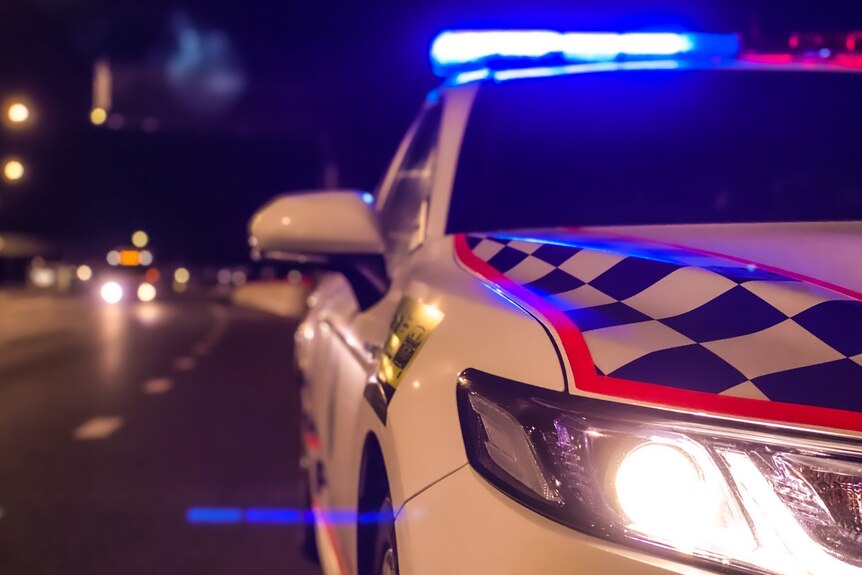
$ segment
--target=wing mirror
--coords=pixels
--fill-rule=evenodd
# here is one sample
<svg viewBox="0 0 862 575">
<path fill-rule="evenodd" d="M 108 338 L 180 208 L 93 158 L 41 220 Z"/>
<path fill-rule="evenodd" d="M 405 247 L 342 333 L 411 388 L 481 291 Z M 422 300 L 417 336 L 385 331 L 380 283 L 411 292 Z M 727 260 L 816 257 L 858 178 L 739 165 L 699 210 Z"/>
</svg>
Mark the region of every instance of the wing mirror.
<svg viewBox="0 0 862 575">
<path fill-rule="evenodd" d="M 374 208 L 365 201 L 371 195 L 352 190 L 339 191 L 301 192 L 279 196 L 260 208 L 251 219 L 249 230 L 253 257 L 295 262 L 342 273 L 350 283 L 362 310 L 368 309 L 382 298 L 389 286 L 389 280 L 384 259 L 385 245 Z"/>
</svg>

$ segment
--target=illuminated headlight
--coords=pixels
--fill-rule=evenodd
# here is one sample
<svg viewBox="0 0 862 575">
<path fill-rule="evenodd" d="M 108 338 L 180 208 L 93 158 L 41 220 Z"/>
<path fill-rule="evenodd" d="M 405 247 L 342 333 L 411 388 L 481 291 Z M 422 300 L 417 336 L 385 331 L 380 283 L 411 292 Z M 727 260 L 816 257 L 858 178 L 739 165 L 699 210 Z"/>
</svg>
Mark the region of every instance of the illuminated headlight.
<svg viewBox="0 0 862 575">
<path fill-rule="evenodd" d="M 157 294 L 156 287 L 146 281 L 138 286 L 137 293 L 138 299 L 142 302 L 150 302 L 154 300 Z"/>
<path fill-rule="evenodd" d="M 468 370 L 459 379 L 458 401 L 466 449 L 472 466 L 486 479 L 509 496 L 553 520 L 598 537 L 683 560 L 748 573 L 831 575 L 850 573 L 862 575 L 862 448 L 827 435 L 776 433 L 771 427 L 748 425 L 729 427 L 715 420 L 549 392 Z"/>
<path fill-rule="evenodd" d="M 116 281 L 108 281 L 101 286 L 100 291 L 100 295 L 105 302 L 109 304 L 115 304 L 120 302 L 123 297 L 123 288 Z"/>
</svg>

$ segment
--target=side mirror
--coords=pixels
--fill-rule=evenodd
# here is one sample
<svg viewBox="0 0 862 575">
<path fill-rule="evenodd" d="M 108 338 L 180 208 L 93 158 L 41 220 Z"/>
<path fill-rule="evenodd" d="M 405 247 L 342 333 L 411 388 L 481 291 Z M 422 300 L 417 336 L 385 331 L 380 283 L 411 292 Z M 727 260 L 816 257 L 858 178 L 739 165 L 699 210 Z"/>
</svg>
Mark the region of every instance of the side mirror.
<svg viewBox="0 0 862 575">
<path fill-rule="evenodd" d="M 385 245 L 375 211 L 365 200 L 367 194 L 351 190 L 318 192 L 301 192 L 279 196 L 259 209 L 252 218 L 249 226 L 250 240 L 254 257 L 296 262 L 343 273 L 351 285 L 362 310 L 369 308 L 381 298 L 390 285 L 384 259 Z"/>
</svg>

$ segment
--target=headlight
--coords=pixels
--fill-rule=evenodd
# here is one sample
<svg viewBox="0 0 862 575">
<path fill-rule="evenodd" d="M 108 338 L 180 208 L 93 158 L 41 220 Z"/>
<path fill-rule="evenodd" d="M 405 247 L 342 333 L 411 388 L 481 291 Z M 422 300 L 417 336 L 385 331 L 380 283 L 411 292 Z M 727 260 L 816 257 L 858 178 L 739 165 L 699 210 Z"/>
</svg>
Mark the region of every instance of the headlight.
<svg viewBox="0 0 862 575">
<path fill-rule="evenodd" d="M 157 294 L 156 288 L 151 283 L 146 282 L 139 284 L 137 291 L 137 295 L 138 299 L 142 302 L 150 302 L 154 300 Z"/>
<path fill-rule="evenodd" d="M 117 304 L 123 299 L 123 288 L 116 281 L 108 281 L 103 284 L 100 289 L 100 295 L 105 302 L 109 304 Z"/>
<path fill-rule="evenodd" d="M 741 572 L 812 575 L 862 574 L 862 447 L 818 434 L 775 434 L 775 428 L 745 424 L 730 428 L 717 420 L 549 392 L 468 370 L 459 379 L 458 401 L 466 449 L 472 466 L 488 481 L 519 502 L 552 519 L 586 533 L 623 544 L 674 554 L 680 559 L 735 568 Z"/>
</svg>

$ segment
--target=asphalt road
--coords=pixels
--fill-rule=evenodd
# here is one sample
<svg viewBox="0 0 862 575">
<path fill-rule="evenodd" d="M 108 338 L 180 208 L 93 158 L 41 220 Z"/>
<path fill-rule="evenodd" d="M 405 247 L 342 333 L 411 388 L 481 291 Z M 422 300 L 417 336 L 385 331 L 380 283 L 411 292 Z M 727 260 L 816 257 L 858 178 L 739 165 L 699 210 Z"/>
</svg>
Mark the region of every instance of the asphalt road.
<svg viewBox="0 0 862 575">
<path fill-rule="evenodd" d="M 0 575 L 61 574 L 317 574 L 320 570 L 300 555 L 297 542 L 303 526 L 292 523 L 246 521 L 248 509 L 302 509 L 304 502 L 299 473 L 298 392 L 291 378 L 292 322 L 270 315 L 206 301 L 183 301 L 111 307 L 81 298 L 0 296 Z"/>
</svg>

